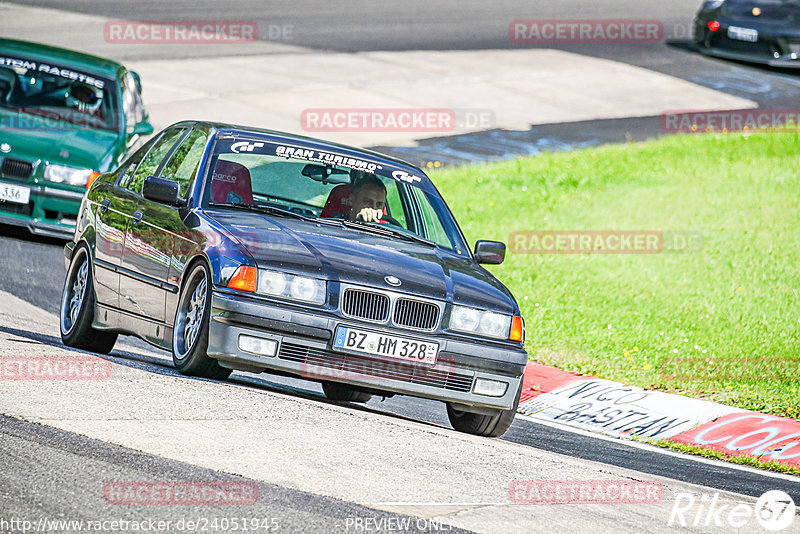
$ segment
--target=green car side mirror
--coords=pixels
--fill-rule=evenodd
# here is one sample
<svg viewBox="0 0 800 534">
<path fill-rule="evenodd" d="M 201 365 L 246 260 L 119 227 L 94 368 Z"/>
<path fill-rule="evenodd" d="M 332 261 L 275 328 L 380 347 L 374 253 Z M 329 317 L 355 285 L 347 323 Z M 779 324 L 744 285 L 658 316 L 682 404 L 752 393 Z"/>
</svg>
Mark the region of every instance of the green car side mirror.
<svg viewBox="0 0 800 534">
<path fill-rule="evenodd" d="M 135 124 L 129 135 L 149 135 L 153 133 L 154 129 L 153 125 L 146 121 Z"/>
</svg>

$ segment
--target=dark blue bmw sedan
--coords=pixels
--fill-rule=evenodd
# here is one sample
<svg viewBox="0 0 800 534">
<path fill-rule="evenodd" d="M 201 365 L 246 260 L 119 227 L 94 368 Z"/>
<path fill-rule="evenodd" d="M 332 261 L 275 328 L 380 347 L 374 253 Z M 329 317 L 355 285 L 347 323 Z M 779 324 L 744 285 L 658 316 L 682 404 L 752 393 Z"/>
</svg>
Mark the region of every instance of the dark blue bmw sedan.
<svg viewBox="0 0 800 534">
<path fill-rule="evenodd" d="M 409 395 L 445 401 L 450 421 L 457 430 L 484 436 L 500 436 L 511 425 L 519 398 L 527 355 L 523 347 L 524 325 L 518 305 L 509 290 L 480 264 L 501 264 L 505 254 L 505 244 L 479 240 L 471 251 L 446 203 L 421 169 L 373 152 L 279 132 L 205 122 L 181 122 L 159 133 L 113 172 L 99 176 L 82 202 L 74 238 L 65 248 L 68 271 L 61 304 L 60 327 L 64 344 L 98 352 L 110 352 L 119 334 L 134 335 L 171 352 L 176 368 L 184 374 L 225 380 L 232 370 L 277 373 L 321 382 L 326 395 L 336 401 L 365 402 L 372 396 Z"/>
</svg>

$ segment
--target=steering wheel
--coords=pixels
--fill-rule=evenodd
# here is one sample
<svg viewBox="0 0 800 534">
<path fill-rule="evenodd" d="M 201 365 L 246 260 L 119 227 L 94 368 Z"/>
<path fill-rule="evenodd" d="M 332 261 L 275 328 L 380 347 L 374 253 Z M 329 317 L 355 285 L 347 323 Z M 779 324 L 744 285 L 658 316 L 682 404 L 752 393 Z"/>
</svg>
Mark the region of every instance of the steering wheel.
<svg viewBox="0 0 800 534">
<path fill-rule="evenodd" d="M 402 224 L 401 224 L 395 219 L 387 214 L 383 214 L 380 221 L 376 224 L 391 224 L 403 228 Z M 359 214 L 355 220 L 364 222 L 363 218 Z"/>
</svg>

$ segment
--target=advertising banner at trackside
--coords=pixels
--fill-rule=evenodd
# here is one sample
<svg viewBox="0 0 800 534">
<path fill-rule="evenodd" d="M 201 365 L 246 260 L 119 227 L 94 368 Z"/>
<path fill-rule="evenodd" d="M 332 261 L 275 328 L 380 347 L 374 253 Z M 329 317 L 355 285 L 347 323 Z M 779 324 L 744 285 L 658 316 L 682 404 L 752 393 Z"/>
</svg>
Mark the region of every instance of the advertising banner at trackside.
<svg viewBox="0 0 800 534">
<path fill-rule="evenodd" d="M 731 455 L 750 455 L 800 468 L 800 421 L 740 409 L 712 402 L 630 386 L 607 380 L 579 375 L 530 361 L 526 368 L 518 413 L 540 421 L 548 421 L 617 437 L 638 437 L 656 440 L 666 439 Z"/>
<path fill-rule="evenodd" d="M 541 384 L 538 392 L 532 392 L 530 387 L 536 387 L 529 378 L 517 412 L 522 414 L 617 437 L 639 437 L 658 440 L 686 432 L 701 424 L 730 413 L 742 410 L 710 402 L 624 385 L 613 381 L 581 376 L 544 366 L 537 366 L 531 374 L 538 376 Z M 529 364 L 526 374 L 532 368 Z"/>
<path fill-rule="evenodd" d="M 758 457 L 765 461 L 774 461 L 800 467 L 800 421 L 753 412 L 738 411 L 700 425 L 689 431 L 673 436 L 671 440 L 718 451 L 731 455 L 750 455 Z"/>
</svg>

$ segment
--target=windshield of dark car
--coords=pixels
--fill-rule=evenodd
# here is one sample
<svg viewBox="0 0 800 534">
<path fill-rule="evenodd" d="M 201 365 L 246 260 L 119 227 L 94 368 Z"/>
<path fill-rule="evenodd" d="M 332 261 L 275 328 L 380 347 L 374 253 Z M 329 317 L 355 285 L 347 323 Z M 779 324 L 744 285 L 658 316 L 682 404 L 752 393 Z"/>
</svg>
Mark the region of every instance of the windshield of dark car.
<svg viewBox="0 0 800 534">
<path fill-rule="evenodd" d="M 405 170 L 373 163 L 366 159 L 305 148 L 290 147 L 266 142 L 223 139 L 217 141 L 206 183 L 205 200 L 214 204 L 266 206 L 286 210 L 308 217 L 351 221 L 402 232 L 419 237 L 462 255 L 467 255 L 467 247 L 444 202 L 425 176 L 414 176 Z M 364 221 L 359 212 L 367 204 L 380 218 L 379 222 Z"/>
<path fill-rule="evenodd" d="M 30 118 L 18 118 L 20 129 L 33 129 L 42 128 L 55 129 L 84 128 L 117 131 L 119 122 L 115 105 L 116 95 L 116 83 L 68 66 L 28 59 L 19 56 L 9 57 L 0 52 L 0 107 L 21 112 Z"/>
</svg>

